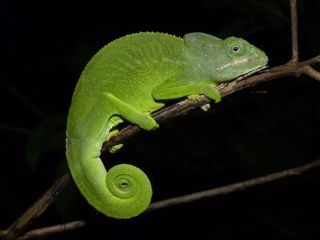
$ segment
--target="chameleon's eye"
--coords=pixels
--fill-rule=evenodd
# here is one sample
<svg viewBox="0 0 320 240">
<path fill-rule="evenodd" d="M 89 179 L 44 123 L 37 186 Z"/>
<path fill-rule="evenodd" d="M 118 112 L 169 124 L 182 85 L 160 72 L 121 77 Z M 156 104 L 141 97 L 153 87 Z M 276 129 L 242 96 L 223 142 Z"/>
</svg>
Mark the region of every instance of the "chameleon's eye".
<svg viewBox="0 0 320 240">
<path fill-rule="evenodd" d="M 229 48 L 228 53 L 231 57 L 238 57 L 243 55 L 245 51 L 245 46 L 239 42 L 235 42 L 232 44 L 230 44 L 228 48 Z"/>
<path fill-rule="evenodd" d="M 236 53 L 240 51 L 240 47 L 238 46 L 234 46 L 232 49 L 233 52 Z"/>
</svg>

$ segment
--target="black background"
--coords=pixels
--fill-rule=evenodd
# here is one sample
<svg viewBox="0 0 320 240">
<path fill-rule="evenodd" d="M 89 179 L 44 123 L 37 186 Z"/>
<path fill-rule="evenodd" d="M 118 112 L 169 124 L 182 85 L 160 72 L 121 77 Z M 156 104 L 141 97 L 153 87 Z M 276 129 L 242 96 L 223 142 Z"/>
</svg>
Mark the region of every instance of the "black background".
<svg viewBox="0 0 320 240">
<path fill-rule="evenodd" d="M 0 0 L 0 70 L 0 131 L 1 135 L 0 196 L 0 229 L 8 226 L 60 176 L 67 170 L 64 154 L 64 133 L 66 116 L 74 87 L 83 67 L 98 49 L 115 38 L 134 32 L 145 31 L 160 31 L 182 36 L 188 32 L 203 31 L 223 38 L 232 35 L 242 37 L 265 51 L 269 57 L 271 67 L 290 60 L 290 34 L 289 1 L 228 0 L 176 1 L 88 1 L 84 2 L 68 1 L 30 1 Z M 154 190 L 154 201 L 228 184 L 307 163 L 319 158 L 320 112 L 320 83 L 302 75 L 300 78 L 282 78 L 230 95 L 206 113 L 196 109 L 191 115 L 165 123 L 155 132 L 144 132 L 126 142 L 125 148 L 115 155 L 105 155 L 109 166 L 122 162 L 130 162 L 142 168 L 150 177 Z M 81 239 L 104 234 L 104 238 L 145 237 L 193 237 L 208 239 L 320 239 L 319 220 L 319 170 L 313 170 L 306 174 L 237 193 L 146 213 L 129 221 L 112 220 L 101 215 L 88 205 L 73 184 L 66 189 L 58 200 L 31 228 L 41 227 L 81 219 L 88 223 L 85 228 L 57 236 L 52 239 Z M 316 0 L 302 1 L 298 2 L 300 55 L 303 60 L 320 54 L 320 2 Z"/>
</svg>

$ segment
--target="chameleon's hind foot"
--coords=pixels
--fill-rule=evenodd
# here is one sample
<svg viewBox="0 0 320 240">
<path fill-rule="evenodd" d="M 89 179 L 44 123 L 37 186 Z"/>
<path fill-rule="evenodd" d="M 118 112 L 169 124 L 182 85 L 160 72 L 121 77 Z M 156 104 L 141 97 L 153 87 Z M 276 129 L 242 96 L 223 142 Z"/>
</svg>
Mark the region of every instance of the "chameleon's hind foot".
<svg viewBox="0 0 320 240">
<path fill-rule="evenodd" d="M 110 131 L 106 137 L 105 140 L 105 142 L 109 141 L 111 138 L 119 133 L 119 130 L 117 129 L 113 129 L 115 130 Z M 125 145 L 122 144 L 118 144 L 116 145 L 111 147 L 108 151 L 111 153 L 115 153 L 119 150 Z"/>
<path fill-rule="evenodd" d="M 122 144 L 119 144 L 112 146 L 109 150 L 110 153 L 115 153 L 121 149 L 124 145 Z"/>
</svg>

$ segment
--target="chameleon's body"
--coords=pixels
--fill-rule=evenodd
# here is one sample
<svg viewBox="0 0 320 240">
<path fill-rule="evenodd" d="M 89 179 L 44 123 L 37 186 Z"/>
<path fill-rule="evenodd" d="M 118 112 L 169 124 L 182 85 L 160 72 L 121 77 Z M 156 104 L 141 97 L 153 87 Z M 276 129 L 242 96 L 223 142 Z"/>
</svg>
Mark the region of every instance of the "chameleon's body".
<svg viewBox="0 0 320 240">
<path fill-rule="evenodd" d="M 151 185 L 146 175 L 139 169 L 131 165 L 124 164 L 118 165 L 107 171 L 99 157 L 102 145 L 112 129 L 124 120 L 131 122 L 146 130 L 151 130 L 159 126 L 149 114 L 165 105 L 158 101 L 202 94 L 216 101 L 220 101 L 220 96 L 215 87 L 215 83 L 227 81 L 263 66 L 267 64 L 267 57 L 263 52 L 241 39 L 232 37 L 224 40 L 202 33 L 187 34 L 184 39 L 161 33 L 137 33 L 120 38 L 103 47 L 89 62 L 83 72 L 76 87 L 69 112 L 67 127 L 67 157 L 70 170 L 75 181 L 81 192 L 91 205 L 106 215 L 117 218 L 128 218 L 138 215 L 147 208 L 150 202 L 152 193 Z"/>
</svg>

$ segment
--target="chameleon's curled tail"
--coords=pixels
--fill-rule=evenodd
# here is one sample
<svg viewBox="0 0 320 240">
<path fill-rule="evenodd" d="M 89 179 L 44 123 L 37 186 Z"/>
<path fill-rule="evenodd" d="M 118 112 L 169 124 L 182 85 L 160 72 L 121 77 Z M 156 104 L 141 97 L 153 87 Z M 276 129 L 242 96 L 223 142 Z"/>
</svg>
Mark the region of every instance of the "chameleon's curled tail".
<svg viewBox="0 0 320 240">
<path fill-rule="evenodd" d="M 137 216 L 145 210 L 150 204 L 152 193 L 151 183 L 145 173 L 141 170 L 133 165 L 125 164 L 116 165 L 107 171 L 99 157 L 89 157 L 87 149 L 91 149 L 91 146 L 85 146 L 77 142 L 73 142 L 69 139 L 67 142 L 67 157 L 70 170 L 75 182 L 83 195 L 92 206 L 105 215 L 116 218 L 129 218 Z"/>
<path fill-rule="evenodd" d="M 150 182 L 148 178 L 144 172 L 138 168 L 132 165 L 126 164 L 121 164 L 115 166 L 108 171 L 106 177 L 106 185 L 108 189 L 113 196 L 115 201 L 114 209 L 106 209 L 105 214 L 117 218 L 128 218 L 133 217 L 138 215 L 142 212 L 149 206 L 152 194 L 152 190 Z"/>
</svg>

